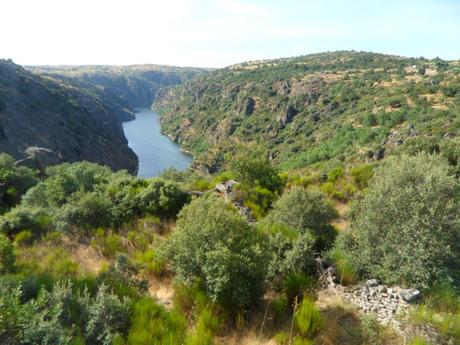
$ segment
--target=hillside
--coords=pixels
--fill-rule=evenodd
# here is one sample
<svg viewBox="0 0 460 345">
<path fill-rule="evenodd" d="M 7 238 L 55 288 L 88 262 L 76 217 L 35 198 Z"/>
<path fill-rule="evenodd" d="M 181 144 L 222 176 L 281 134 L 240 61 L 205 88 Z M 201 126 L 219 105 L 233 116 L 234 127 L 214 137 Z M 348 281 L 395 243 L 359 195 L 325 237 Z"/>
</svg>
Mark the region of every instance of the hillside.
<svg viewBox="0 0 460 345">
<path fill-rule="evenodd" d="M 29 147 L 38 146 L 52 150 L 58 155 L 60 160 L 72 162 L 86 160 L 106 165 L 116 170 L 126 169 L 132 173 L 137 171 L 137 158 L 128 146 L 121 124 L 105 104 L 70 84 L 45 77 L 41 77 L 30 72 L 10 61 L 0 59 L 0 151 L 11 155 L 16 159 L 26 158 L 25 150 Z"/>
<path fill-rule="evenodd" d="M 196 156 L 198 166 L 203 164 L 208 171 L 216 171 L 238 151 L 243 149 L 256 155 L 264 155 L 285 170 L 304 168 L 333 160 L 349 162 L 379 159 L 410 136 L 424 135 L 455 140 L 460 124 L 460 67 L 458 61 L 427 60 L 368 53 L 344 51 L 309 55 L 294 58 L 249 62 L 231 66 L 191 80 L 181 85 L 161 92 L 156 101 L 156 109 L 162 114 L 162 129 L 171 137 Z"/>
<path fill-rule="evenodd" d="M 153 65 L 111 66 L 99 65 L 89 66 L 30 66 L 26 68 L 35 73 L 72 83 L 106 104 L 110 111 L 116 114 L 123 121 L 132 119 L 135 108 L 150 108 L 160 88 L 179 84 L 200 74 L 207 73 L 207 69 Z"/>
</svg>

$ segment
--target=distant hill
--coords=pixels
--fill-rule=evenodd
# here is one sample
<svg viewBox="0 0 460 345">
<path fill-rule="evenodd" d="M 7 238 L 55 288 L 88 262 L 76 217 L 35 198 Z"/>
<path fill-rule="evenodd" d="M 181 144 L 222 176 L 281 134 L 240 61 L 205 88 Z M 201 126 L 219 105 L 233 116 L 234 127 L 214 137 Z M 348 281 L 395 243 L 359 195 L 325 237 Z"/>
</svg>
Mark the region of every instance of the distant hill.
<svg viewBox="0 0 460 345">
<path fill-rule="evenodd" d="M 208 170 L 214 171 L 231 159 L 235 153 L 245 147 L 253 155 L 264 155 L 284 169 L 298 169 L 322 164 L 331 160 L 350 162 L 381 158 L 395 146 L 399 145 L 409 136 L 431 136 L 444 140 L 456 140 L 460 133 L 460 66 L 458 61 L 445 61 L 438 59 L 410 58 L 362 52 L 344 51 L 309 55 L 292 58 L 242 63 L 199 76 L 178 86 L 159 92 L 155 106 L 162 116 L 163 131 L 181 144 L 184 149 L 191 151 Z"/>
<path fill-rule="evenodd" d="M 159 89 L 166 86 L 176 85 L 194 77 L 209 71 L 208 69 L 155 65 L 145 64 L 147 65 L 116 66 L 100 65 L 76 66 L 31 66 L 25 67 L 34 73 L 72 83 L 106 104 L 110 111 L 116 114 L 123 121 L 132 119 L 134 108 L 150 108 Z"/>
<path fill-rule="evenodd" d="M 132 173 L 137 171 L 138 164 L 136 155 L 128 146 L 121 125 L 116 116 L 105 103 L 80 90 L 72 84 L 44 76 L 39 76 L 30 72 L 8 60 L 0 60 L 0 152 L 8 153 L 18 159 L 26 158 L 25 150 L 29 147 L 34 146 L 44 147 L 53 151 L 63 160 L 72 162 L 86 160 L 106 165 L 116 170 L 126 169 Z"/>
</svg>

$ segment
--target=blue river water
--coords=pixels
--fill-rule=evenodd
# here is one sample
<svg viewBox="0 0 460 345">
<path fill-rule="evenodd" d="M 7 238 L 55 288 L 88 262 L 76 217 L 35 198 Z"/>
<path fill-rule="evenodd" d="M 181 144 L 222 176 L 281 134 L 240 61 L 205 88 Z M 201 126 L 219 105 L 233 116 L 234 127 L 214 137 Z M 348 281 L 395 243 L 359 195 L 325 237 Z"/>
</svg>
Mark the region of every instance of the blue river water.
<svg viewBox="0 0 460 345">
<path fill-rule="evenodd" d="M 128 146 L 137 154 L 139 161 L 139 167 L 138 176 L 146 178 L 159 175 L 162 171 L 168 168 L 173 167 L 179 170 L 186 170 L 192 161 L 192 157 L 182 152 L 177 144 L 172 141 L 166 136 L 161 134 L 161 129 L 159 121 L 159 116 L 155 111 L 148 109 L 141 109 L 136 112 L 136 120 L 122 123 L 125 135 L 128 140 Z"/>
</svg>

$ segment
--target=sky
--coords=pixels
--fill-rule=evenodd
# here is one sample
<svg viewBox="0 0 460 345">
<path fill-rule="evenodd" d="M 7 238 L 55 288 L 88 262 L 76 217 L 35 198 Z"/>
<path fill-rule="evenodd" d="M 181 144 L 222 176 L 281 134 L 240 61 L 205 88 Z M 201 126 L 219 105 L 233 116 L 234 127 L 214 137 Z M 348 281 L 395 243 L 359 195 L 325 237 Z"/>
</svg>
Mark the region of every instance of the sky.
<svg viewBox="0 0 460 345">
<path fill-rule="evenodd" d="M 360 50 L 426 58 L 460 59 L 460 0 L 220 0 L 0 0 L 0 58 L 9 58 L 21 65 L 100 64 L 113 64 L 120 65 L 150 63 L 182 66 L 221 67 L 245 61 L 295 56 L 334 50 Z"/>
</svg>

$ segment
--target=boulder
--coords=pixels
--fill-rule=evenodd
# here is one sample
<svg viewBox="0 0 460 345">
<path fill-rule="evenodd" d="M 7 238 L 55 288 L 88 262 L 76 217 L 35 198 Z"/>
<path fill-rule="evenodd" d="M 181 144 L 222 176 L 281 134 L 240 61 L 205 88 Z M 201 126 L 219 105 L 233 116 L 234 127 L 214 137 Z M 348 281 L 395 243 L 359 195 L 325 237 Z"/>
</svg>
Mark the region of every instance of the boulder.
<svg viewBox="0 0 460 345">
<path fill-rule="evenodd" d="M 401 298 L 405 301 L 409 303 L 411 303 L 421 298 L 421 293 L 419 290 L 415 289 L 406 289 L 401 292 Z"/>
<path fill-rule="evenodd" d="M 15 166 L 24 166 L 28 167 L 32 169 L 43 171 L 49 166 L 56 165 L 62 162 L 61 157 L 55 152 L 47 148 L 34 146 L 30 146 L 24 151 L 27 156 L 27 158 L 15 162 Z"/>
<path fill-rule="evenodd" d="M 369 287 L 375 287 L 379 286 L 379 283 L 377 279 L 370 279 L 365 282 L 364 286 Z"/>
</svg>

